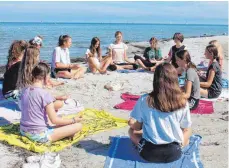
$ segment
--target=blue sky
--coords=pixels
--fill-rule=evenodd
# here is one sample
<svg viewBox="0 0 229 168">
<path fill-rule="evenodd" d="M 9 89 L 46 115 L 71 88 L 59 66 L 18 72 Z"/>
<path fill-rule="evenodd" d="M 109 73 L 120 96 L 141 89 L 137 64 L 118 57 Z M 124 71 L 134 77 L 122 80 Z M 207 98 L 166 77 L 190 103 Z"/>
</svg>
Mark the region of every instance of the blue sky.
<svg viewBox="0 0 229 168">
<path fill-rule="evenodd" d="M 228 24 L 228 2 L 200 2 L 196 1 L 192 2 L 158 2 L 154 1 L 152 2 L 0 2 L 0 21 L 5 22 L 41 22 L 39 21 L 48 22 L 75 22 L 118 23 L 173 23 L 180 24 L 178 23 L 201 24 Z"/>
</svg>

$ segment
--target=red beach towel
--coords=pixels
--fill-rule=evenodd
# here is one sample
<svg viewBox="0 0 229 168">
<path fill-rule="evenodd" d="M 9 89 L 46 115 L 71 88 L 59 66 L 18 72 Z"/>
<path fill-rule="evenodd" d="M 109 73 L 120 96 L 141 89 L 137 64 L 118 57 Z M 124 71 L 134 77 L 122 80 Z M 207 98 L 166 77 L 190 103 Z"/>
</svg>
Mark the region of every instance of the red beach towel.
<svg viewBox="0 0 229 168">
<path fill-rule="evenodd" d="M 123 103 L 118 104 L 113 107 L 117 109 L 128 110 L 133 110 L 134 107 L 137 102 L 137 100 L 141 97 L 138 95 L 132 95 L 128 93 L 123 93 L 121 96 L 122 99 L 125 100 Z M 213 103 L 212 101 L 200 100 L 199 103 L 198 107 L 194 110 L 191 110 L 191 113 L 196 114 L 212 114 L 214 112 Z"/>
</svg>

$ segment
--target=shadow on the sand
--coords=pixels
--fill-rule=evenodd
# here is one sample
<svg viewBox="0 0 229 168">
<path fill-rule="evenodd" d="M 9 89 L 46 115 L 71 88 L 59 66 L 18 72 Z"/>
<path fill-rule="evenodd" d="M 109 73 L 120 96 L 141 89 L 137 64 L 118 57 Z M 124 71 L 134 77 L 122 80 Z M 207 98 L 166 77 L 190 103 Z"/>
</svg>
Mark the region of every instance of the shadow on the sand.
<svg viewBox="0 0 229 168">
<path fill-rule="evenodd" d="M 110 146 L 110 144 L 104 144 L 100 142 L 98 142 L 94 140 L 83 140 L 78 143 L 73 145 L 73 147 L 81 148 L 85 150 L 86 152 L 96 155 L 107 156 L 108 154 L 108 150 Z"/>
</svg>

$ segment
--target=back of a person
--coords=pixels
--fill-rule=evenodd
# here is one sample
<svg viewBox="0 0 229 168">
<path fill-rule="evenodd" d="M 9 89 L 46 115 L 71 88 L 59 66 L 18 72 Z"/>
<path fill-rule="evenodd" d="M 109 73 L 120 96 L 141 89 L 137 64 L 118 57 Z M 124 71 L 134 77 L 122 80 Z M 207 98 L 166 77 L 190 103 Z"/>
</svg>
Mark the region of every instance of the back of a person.
<svg viewBox="0 0 229 168">
<path fill-rule="evenodd" d="M 147 100 L 148 94 L 141 96 L 142 106 L 142 111 L 143 129 L 143 138 L 151 143 L 160 145 L 161 144 L 168 144 L 174 142 L 176 142 L 180 144 L 183 142 L 183 135 L 180 122 L 184 116 L 189 110 L 189 108 L 188 103 L 185 108 L 180 109 L 173 112 L 162 112 L 154 108 L 150 107 L 149 106 Z"/>
<path fill-rule="evenodd" d="M 6 71 L 4 75 L 3 88 L 2 92 L 3 94 L 4 95 L 8 93 L 6 92 L 12 91 L 16 89 L 17 82 L 19 69 L 21 64 L 21 61 L 18 62 L 14 64 L 8 69 Z"/>
<path fill-rule="evenodd" d="M 44 89 L 36 87 L 27 87 L 22 90 L 21 101 L 22 114 L 20 123 L 20 127 L 23 131 L 30 132 L 41 132 L 47 128 L 47 118 L 46 113 L 44 107 L 44 100 L 46 96 L 47 92 Z"/>
<path fill-rule="evenodd" d="M 179 86 L 177 72 L 173 65 L 166 63 L 162 63 L 157 66 L 154 75 L 153 85 L 153 89 L 151 93 L 141 96 L 137 102 L 133 110 L 130 115 L 131 119 L 128 122 L 130 126 L 129 133 L 131 139 L 134 144 L 138 146 L 139 153 L 142 158 L 150 162 L 163 163 L 167 163 L 172 162 L 179 159 L 182 155 L 181 146 L 187 145 L 191 134 L 191 119 L 190 114 L 189 105 L 186 98 L 181 90 Z"/>
</svg>

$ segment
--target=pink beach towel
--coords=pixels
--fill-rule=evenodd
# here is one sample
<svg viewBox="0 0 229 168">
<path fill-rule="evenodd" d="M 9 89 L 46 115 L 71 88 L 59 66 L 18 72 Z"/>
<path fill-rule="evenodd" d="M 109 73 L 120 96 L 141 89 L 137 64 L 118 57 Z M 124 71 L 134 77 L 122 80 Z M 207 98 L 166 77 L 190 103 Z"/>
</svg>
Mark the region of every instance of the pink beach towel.
<svg viewBox="0 0 229 168">
<path fill-rule="evenodd" d="M 122 99 L 125 100 L 123 103 L 118 104 L 113 107 L 117 109 L 128 110 L 133 110 L 134 107 L 137 101 L 140 97 L 139 95 L 132 95 L 127 93 L 123 93 L 121 96 Z M 191 113 L 196 114 L 212 114 L 214 112 L 213 103 L 212 101 L 202 100 L 200 100 L 199 103 L 198 107 L 194 110 L 191 111 Z"/>
</svg>

